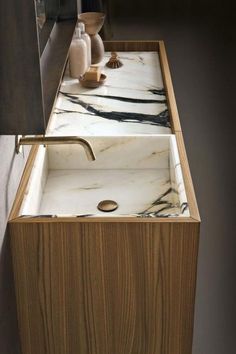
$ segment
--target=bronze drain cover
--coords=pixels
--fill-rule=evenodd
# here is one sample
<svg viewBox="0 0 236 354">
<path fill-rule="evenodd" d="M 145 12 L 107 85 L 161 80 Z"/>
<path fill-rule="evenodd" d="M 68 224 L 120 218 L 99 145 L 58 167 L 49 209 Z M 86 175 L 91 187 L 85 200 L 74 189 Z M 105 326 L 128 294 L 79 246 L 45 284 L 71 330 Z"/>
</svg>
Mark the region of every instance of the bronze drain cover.
<svg viewBox="0 0 236 354">
<path fill-rule="evenodd" d="M 100 211 L 107 212 L 111 212 L 117 209 L 118 207 L 118 206 L 117 202 L 116 202 L 112 200 L 104 200 L 98 203 L 97 207 Z"/>
</svg>

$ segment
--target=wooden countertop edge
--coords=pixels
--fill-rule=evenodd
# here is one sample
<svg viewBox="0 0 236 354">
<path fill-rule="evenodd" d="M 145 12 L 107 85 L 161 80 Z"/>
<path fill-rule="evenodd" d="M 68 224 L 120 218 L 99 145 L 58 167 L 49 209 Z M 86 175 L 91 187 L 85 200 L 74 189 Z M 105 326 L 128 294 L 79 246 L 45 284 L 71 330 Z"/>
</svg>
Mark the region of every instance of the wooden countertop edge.
<svg viewBox="0 0 236 354">
<path fill-rule="evenodd" d="M 179 115 L 176 102 L 171 75 L 166 52 L 164 41 L 159 41 L 159 51 L 160 63 L 163 75 L 164 85 L 166 91 L 167 97 L 168 108 L 170 113 L 170 118 L 171 120 L 173 133 L 177 132 L 178 131 L 182 131 L 180 121 Z"/>
<path fill-rule="evenodd" d="M 200 221 L 191 217 L 179 217 L 173 218 L 175 217 L 157 218 L 146 218 L 124 217 L 67 217 L 41 217 L 35 216 L 37 217 L 18 217 L 9 220 L 9 224 L 20 223 L 69 223 L 73 222 L 82 223 L 150 223 L 148 224 L 157 223 L 200 223 Z"/>
</svg>

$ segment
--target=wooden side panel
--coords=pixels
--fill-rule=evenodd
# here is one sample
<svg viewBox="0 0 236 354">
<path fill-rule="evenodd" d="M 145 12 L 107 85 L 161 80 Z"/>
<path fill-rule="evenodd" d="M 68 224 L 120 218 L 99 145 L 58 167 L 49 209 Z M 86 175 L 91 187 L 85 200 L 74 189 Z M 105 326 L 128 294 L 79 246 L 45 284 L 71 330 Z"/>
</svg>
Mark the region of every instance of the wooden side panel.
<svg viewBox="0 0 236 354">
<path fill-rule="evenodd" d="M 199 223 L 66 223 L 15 223 L 10 224 L 11 239 L 19 322 L 23 354 L 137 354 L 191 354 L 195 288 L 197 261 Z"/>
</svg>

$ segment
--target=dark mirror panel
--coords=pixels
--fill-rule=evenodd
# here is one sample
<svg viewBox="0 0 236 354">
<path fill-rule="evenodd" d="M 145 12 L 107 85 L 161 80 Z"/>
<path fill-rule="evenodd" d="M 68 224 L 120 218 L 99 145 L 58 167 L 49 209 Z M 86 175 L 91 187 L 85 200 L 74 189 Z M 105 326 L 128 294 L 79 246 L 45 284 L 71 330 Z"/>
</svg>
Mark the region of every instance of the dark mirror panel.
<svg viewBox="0 0 236 354">
<path fill-rule="evenodd" d="M 41 29 L 39 29 L 39 37 L 40 55 L 42 54 L 50 35 L 54 25 L 57 20 L 59 16 L 60 4 L 60 0 L 35 0 L 36 2 L 36 6 L 39 6 L 39 11 L 44 11 L 44 14 L 45 20 Z M 38 17 L 38 11 L 37 13 L 37 19 Z M 41 5 L 38 4 L 41 3 Z"/>
<path fill-rule="evenodd" d="M 46 16 L 47 20 L 56 20 L 58 18 L 60 9 L 60 0 L 44 0 L 45 2 L 45 8 Z"/>
<path fill-rule="evenodd" d="M 59 20 L 77 19 L 77 0 L 60 0 L 60 13 Z"/>
<path fill-rule="evenodd" d="M 36 10 L 36 16 L 38 27 L 39 32 L 41 31 L 43 27 L 46 20 L 45 2 L 44 0 L 35 0 Z"/>
<path fill-rule="evenodd" d="M 77 13 L 77 0 L 12 0 L 8 1 L 0 1 L 0 33 L 1 53 L 5 54 L 0 56 L 0 135 L 5 135 L 18 134 L 22 135 L 33 134 L 43 134 L 54 103 L 66 63 L 69 48 L 76 23 Z M 11 39 L 5 34 L 10 33 Z"/>
<path fill-rule="evenodd" d="M 82 0 L 82 11 L 85 12 L 99 12 L 103 11 L 104 7 L 104 1 L 98 0 L 92 0 L 88 1 L 86 0 Z"/>
</svg>

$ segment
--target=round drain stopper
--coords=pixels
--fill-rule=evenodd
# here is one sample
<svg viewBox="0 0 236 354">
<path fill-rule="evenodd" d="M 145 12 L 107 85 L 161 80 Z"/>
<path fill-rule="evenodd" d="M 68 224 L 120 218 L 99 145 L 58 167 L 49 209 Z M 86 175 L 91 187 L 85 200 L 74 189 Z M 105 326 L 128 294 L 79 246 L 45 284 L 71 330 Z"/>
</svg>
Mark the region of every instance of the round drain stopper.
<svg viewBox="0 0 236 354">
<path fill-rule="evenodd" d="M 104 200 L 98 203 L 97 207 L 100 211 L 107 212 L 111 212 L 117 209 L 118 207 L 118 206 L 117 202 L 116 202 L 112 200 Z"/>
</svg>

